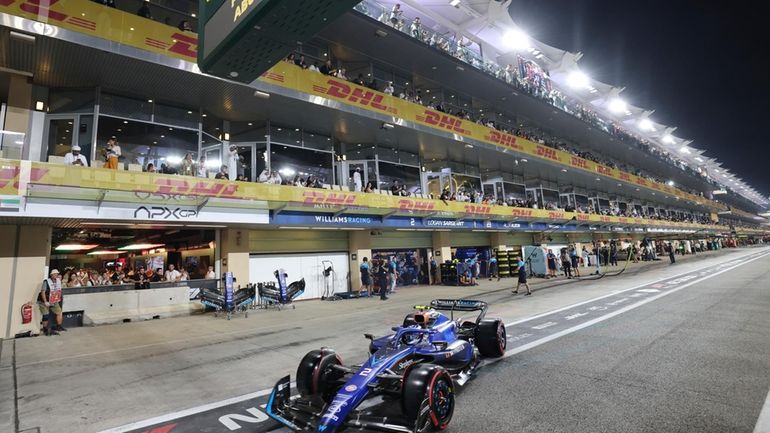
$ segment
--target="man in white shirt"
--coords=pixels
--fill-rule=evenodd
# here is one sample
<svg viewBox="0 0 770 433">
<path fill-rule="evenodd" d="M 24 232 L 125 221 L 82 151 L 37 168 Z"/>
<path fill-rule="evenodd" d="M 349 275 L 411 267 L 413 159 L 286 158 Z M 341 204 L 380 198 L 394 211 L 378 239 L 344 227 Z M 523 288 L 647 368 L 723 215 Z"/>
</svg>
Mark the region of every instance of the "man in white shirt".
<svg viewBox="0 0 770 433">
<path fill-rule="evenodd" d="M 393 82 L 389 82 L 383 91 L 383 92 L 388 95 L 393 95 L 394 91 L 394 89 L 392 83 Z"/>
<path fill-rule="evenodd" d="M 362 190 L 362 183 L 361 172 L 360 168 L 356 168 L 353 174 L 353 178 L 354 190 L 356 192 L 361 192 Z"/>
<path fill-rule="evenodd" d="M 165 274 L 165 281 L 174 282 L 180 281 L 181 277 L 181 273 L 177 270 L 175 269 L 175 265 L 171 264 L 170 264 Z"/>
<path fill-rule="evenodd" d="M 237 146 L 232 145 L 229 149 L 228 156 L 229 180 L 233 181 L 237 179 L 238 171 L 238 165 L 240 157 L 238 153 Z"/>
<path fill-rule="evenodd" d="M 216 275 L 214 271 L 214 267 L 212 266 L 208 266 L 208 268 L 207 272 L 205 276 L 206 279 L 216 279 Z"/>
<path fill-rule="evenodd" d="M 260 174 L 258 177 L 258 182 L 261 183 L 267 183 L 270 179 L 270 172 L 266 167 Z"/>
<path fill-rule="evenodd" d="M 282 184 L 282 178 L 277 171 L 273 170 L 269 178 L 268 183 L 278 185 Z"/>
<path fill-rule="evenodd" d="M 88 167 L 88 163 L 86 157 L 80 153 L 81 148 L 76 145 L 71 147 L 71 151 L 66 154 L 64 158 L 64 163 L 67 165 L 76 165 L 86 167 Z"/>
</svg>

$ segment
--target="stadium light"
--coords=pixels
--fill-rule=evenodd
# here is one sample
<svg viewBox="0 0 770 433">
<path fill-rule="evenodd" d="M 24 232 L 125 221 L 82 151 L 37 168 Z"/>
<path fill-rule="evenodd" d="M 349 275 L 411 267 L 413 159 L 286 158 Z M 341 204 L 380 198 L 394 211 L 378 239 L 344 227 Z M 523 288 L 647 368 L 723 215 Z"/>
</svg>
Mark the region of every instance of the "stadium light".
<svg viewBox="0 0 770 433">
<path fill-rule="evenodd" d="M 531 48 L 530 43 L 529 37 L 525 33 L 520 30 L 510 30 L 505 33 L 503 37 L 506 44 L 511 48 L 518 50 L 525 50 Z"/>
<path fill-rule="evenodd" d="M 573 88 L 578 89 L 586 88 L 590 87 L 590 80 L 588 76 L 581 71 L 575 70 L 569 74 L 568 79 L 568 85 Z"/>
<path fill-rule="evenodd" d="M 674 142 L 674 138 L 670 134 L 666 134 L 662 139 L 663 142 L 667 144 L 673 144 Z"/>
<path fill-rule="evenodd" d="M 692 152 L 685 146 L 684 146 L 679 149 L 679 151 L 682 153 L 689 154 Z"/>
<path fill-rule="evenodd" d="M 666 183 L 670 186 L 674 186 L 674 184 L 675 184 L 673 180 L 670 180 Z"/>
<path fill-rule="evenodd" d="M 612 99 L 609 103 L 609 109 L 614 112 L 617 113 L 621 113 L 626 112 L 627 106 L 626 102 L 619 98 L 614 98 L 616 99 Z"/>
<path fill-rule="evenodd" d="M 648 118 L 645 117 L 639 121 L 639 125 L 640 129 L 644 130 L 649 131 L 653 130 L 654 128 L 652 121 Z"/>
</svg>

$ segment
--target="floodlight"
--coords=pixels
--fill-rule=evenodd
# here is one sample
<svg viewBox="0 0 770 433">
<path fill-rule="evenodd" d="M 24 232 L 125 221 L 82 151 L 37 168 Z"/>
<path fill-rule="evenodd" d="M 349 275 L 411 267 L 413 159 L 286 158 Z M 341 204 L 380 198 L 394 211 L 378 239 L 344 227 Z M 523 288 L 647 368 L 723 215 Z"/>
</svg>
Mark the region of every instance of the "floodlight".
<svg viewBox="0 0 770 433">
<path fill-rule="evenodd" d="M 626 102 L 619 98 L 614 98 L 616 99 L 612 99 L 609 103 L 609 109 L 614 112 L 617 113 L 622 113 L 626 111 L 627 106 Z"/>
<path fill-rule="evenodd" d="M 662 139 L 663 142 L 669 144 L 674 144 L 674 138 L 670 134 L 666 134 Z"/>
<path fill-rule="evenodd" d="M 511 48 L 518 50 L 525 50 L 531 48 L 530 43 L 529 37 L 523 32 L 519 30 L 508 30 L 504 35 L 504 42 Z"/>
<path fill-rule="evenodd" d="M 644 118 L 639 121 L 639 127 L 643 130 L 651 131 L 654 127 L 652 121 L 648 118 Z"/>
<path fill-rule="evenodd" d="M 582 72 L 578 70 L 574 70 L 569 74 L 568 79 L 568 83 L 570 87 L 578 89 L 587 88 L 590 86 L 590 81 L 589 77 Z"/>
</svg>

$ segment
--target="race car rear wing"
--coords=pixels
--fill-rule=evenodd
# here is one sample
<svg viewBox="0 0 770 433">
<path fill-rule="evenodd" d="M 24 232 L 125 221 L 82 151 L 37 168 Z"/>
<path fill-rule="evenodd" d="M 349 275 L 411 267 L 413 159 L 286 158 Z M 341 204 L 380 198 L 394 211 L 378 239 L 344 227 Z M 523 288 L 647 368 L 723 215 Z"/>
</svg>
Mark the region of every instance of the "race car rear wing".
<svg viewBox="0 0 770 433">
<path fill-rule="evenodd" d="M 465 312 L 480 311 L 477 321 L 483 320 L 489 305 L 486 302 L 478 300 L 460 299 L 433 299 L 430 304 L 430 308 L 438 310 L 450 311 L 453 319 L 453 313 L 456 311 Z"/>
</svg>

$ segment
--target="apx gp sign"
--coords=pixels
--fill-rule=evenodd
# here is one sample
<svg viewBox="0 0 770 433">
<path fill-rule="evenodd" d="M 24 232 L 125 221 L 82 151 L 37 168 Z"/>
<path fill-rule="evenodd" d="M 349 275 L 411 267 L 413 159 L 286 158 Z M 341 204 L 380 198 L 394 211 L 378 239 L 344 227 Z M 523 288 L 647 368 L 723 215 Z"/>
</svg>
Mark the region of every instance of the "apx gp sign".
<svg viewBox="0 0 770 433">
<path fill-rule="evenodd" d="M 160 219 L 167 220 L 181 220 L 193 218 L 197 216 L 197 211 L 192 209 L 187 209 L 178 207 L 173 208 L 162 206 L 153 206 L 149 207 L 141 206 L 134 211 L 134 219 L 145 219 L 156 220 Z"/>
</svg>

